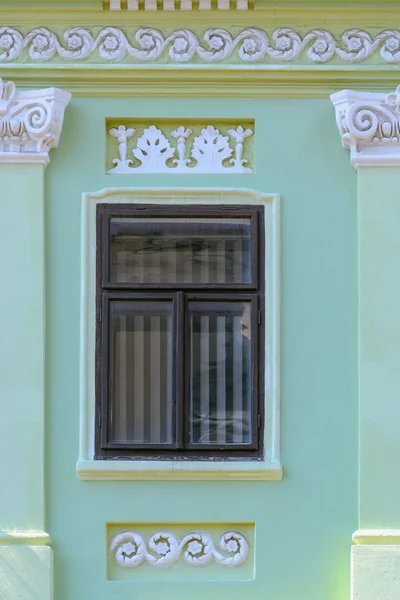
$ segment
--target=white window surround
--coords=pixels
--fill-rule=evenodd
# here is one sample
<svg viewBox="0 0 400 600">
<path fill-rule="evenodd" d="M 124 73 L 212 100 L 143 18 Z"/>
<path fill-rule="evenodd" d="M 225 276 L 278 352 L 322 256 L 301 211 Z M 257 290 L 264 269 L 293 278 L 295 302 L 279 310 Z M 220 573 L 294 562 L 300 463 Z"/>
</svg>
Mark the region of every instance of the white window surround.
<svg viewBox="0 0 400 600">
<path fill-rule="evenodd" d="M 80 449 L 77 464 L 77 474 L 81 480 L 196 480 L 279 480 L 283 477 L 280 459 L 280 240 L 280 198 L 278 194 L 263 194 L 253 190 L 221 188 L 161 188 L 157 189 L 141 188 L 109 188 L 97 192 L 82 194 L 81 266 L 81 328 L 80 351 Z M 264 458 L 256 461 L 196 461 L 178 460 L 172 461 L 158 460 L 94 460 L 95 374 L 96 216 L 97 203 L 178 204 L 262 204 L 265 208 L 265 247 L 266 251 L 265 320 L 267 325 L 265 332 L 265 401 Z"/>
</svg>

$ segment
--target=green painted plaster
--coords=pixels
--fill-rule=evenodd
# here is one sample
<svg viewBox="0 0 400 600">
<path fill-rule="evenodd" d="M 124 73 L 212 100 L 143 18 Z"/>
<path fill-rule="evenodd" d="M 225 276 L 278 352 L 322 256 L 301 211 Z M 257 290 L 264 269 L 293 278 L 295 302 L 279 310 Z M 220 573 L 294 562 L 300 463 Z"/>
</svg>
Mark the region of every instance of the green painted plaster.
<svg viewBox="0 0 400 600">
<path fill-rule="evenodd" d="M 156 99 L 156 98 L 73 99 L 66 113 L 60 146 L 46 170 L 47 377 L 46 433 L 47 523 L 55 553 L 56 600 L 152 598 L 201 600 L 205 597 L 234 600 L 270 598 L 276 600 L 340 600 L 348 598 L 351 533 L 357 528 L 357 422 L 357 259 L 356 174 L 339 142 L 333 111 L 329 100 L 251 99 Z M 172 481 L 82 482 L 75 476 L 79 431 L 80 194 L 109 187 L 111 178 L 105 174 L 105 117 L 132 117 L 145 119 L 198 118 L 209 120 L 255 118 L 255 175 L 198 175 L 183 179 L 178 175 L 112 176 L 112 186 L 183 186 L 243 187 L 282 194 L 282 456 L 285 476 L 281 482 L 176 482 Z M 228 573 L 225 582 L 169 582 L 167 569 L 164 582 L 123 582 L 106 580 L 106 523 L 134 522 L 255 522 L 255 581 L 230 582 Z"/>
<path fill-rule="evenodd" d="M 2 279 L 0 306 L 2 316 L 1 335 L 0 354 L 0 400 L 2 425 L 0 439 L 1 472 L 2 486 L 0 497 L 0 530 L 42 530 L 44 525 L 44 469 L 43 465 L 44 443 L 44 278 L 43 189 L 44 166 L 37 164 L 0 164 L 1 205 L 2 215 L 0 222 L 0 248 Z"/>
<path fill-rule="evenodd" d="M 400 407 L 398 397 L 400 386 L 400 286 L 397 274 L 400 262 L 400 239 L 399 234 L 400 212 L 400 168 L 359 168 L 360 301 L 360 520 L 360 528 L 400 528 L 400 476 L 398 466 L 398 458 L 400 451 L 399 423 L 400 417 Z"/>
</svg>

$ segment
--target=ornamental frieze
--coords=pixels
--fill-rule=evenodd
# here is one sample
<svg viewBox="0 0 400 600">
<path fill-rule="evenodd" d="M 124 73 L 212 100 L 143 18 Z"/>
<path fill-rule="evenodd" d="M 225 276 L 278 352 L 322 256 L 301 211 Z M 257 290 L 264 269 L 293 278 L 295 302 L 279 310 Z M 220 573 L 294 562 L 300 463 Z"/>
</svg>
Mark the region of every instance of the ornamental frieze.
<svg viewBox="0 0 400 600">
<path fill-rule="evenodd" d="M 364 61 L 375 55 L 386 63 L 400 63 L 400 30 L 395 29 L 385 30 L 374 36 L 366 31 L 356 28 L 345 31 L 339 38 L 325 29 L 312 29 L 304 35 L 294 29 L 285 27 L 268 32 L 256 27 L 249 27 L 235 34 L 220 28 L 207 30 L 201 35 L 189 29 L 178 29 L 167 35 L 155 28 L 139 28 L 129 35 L 120 28 L 108 26 L 95 33 L 84 27 L 73 27 L 65 30 L 60 41 L 60 36 L 46 27 L 35 28 L 25 35 L 15 28 L 4 26 L 0 28 L 0 62 L 27 61 L 44 62 L 60 59 L 67 61 L 116 62 L 122 61 L 131 63 L 152 62 L 181 64 L 186 63 L 205 63 L 236 62 L 244 64 L 258 63 L 291 62 L 303 58 L 305 62 L 320 64 L 333 60 L 337 63 L 355 63 Z"/>
</svg>

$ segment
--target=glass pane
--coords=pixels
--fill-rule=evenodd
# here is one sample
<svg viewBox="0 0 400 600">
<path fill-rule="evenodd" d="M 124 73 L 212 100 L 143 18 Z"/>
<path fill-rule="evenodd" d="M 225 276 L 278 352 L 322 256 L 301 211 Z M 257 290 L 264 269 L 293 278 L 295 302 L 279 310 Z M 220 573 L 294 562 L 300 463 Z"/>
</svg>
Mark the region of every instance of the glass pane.
<svg viewBox="0 0 400 600">
<path fill-rule="evenodd" d="M 218 303 L 194 302 L 189 305 L 191 346 L 190 407 L 190 439 L 191 443 L 210 444 L 247 444 L 251 442 L 251 327 L 250 304 L 243 302 L 224 302 Z"/>
<path fill-rule="evenodd" d="M 173 358 L 172 313 L 172 302 L 138 302 L 110 301 L 110 408 L 109 412 L 110 426 L 109 441 L 122 443 L 126 442 L 137 444 L 147 443 L 160 444 L 173 443 L 173 419 L 172 368 Z"/>
<path fill-rule="evenodd" d="M 112 282 L 123 283 L 169 283 L 173 284 L 192 283 L 251 283 L 250 218 L 177 218 L 177 219 L 163 218 L 115 218 L 111 220 L 111 253 L 110 278 Z"/>
</svg>

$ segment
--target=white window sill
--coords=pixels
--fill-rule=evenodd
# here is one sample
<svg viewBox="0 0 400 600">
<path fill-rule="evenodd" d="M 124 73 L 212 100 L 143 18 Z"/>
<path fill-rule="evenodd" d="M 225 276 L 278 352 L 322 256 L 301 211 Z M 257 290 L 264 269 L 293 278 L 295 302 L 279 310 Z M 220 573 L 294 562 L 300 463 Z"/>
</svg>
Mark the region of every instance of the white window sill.
<svg viewBox="0 0 400 600">
<path fill-rule="evenodd" d="M 78 460 L 77 465 L 77 475 L 82 480 L 276 480 L 282 480 L 282 465 L 278 462 L 220 462 L 209 463 L 198 461 L 191 461 L 185 462 L 179 461 L 113 461 L 91 460 Z"/>
</svg>

